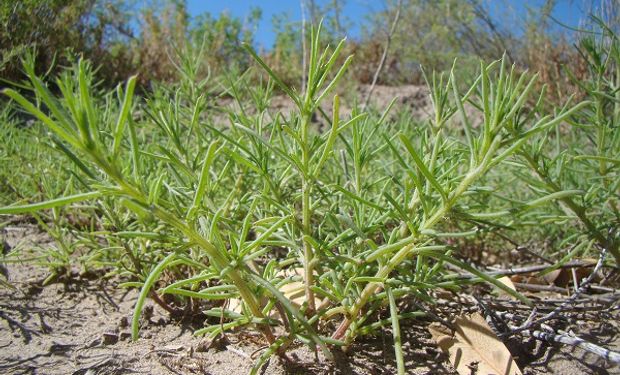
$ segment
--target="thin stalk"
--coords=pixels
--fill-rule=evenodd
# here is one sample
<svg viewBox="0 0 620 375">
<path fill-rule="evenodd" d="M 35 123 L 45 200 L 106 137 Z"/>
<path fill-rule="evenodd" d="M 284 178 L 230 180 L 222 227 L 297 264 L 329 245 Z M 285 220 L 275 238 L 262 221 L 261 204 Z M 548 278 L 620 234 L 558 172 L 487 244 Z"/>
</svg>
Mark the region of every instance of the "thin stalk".
<svg viewBox="0 0 620 375">
<path fill-rule="evenodd" d="M 387 59 L 388 54 L 393 35 L 395 31 L 400 18 L 403 1 L 399 0 L 397 6 L 396 12 L 389 31 L 386 36 L 386 41 L 382 55 L 378 66 L 373 76 L 373 79 L 370 87 L 366 95 L 362 108 L 364 109 L 368 107 L 371 97 L 381 72 Z"/>
<path fill-rule="evenodd" d="M 401 331 L 400 330 L 398 309 L 394 295 L 389 285 L 385 284 L 385 290 L 388 297 L 390 310 L 390 315 L 392 327 L 392 332 L 394 343 L 394 351 L 396 359 L 397 367 L 397 371 L 398 375 L 405 375 L 405 366 L 402 345 Z"/>
<path fill-rule="evenodd" d="M 303 242 L 304 264 L 304 284 L 306 300 L 308 304 L 308 313 L 311 314 L 316 310 L 314 292 L 311 288 L 314 284 L 313 266 L 314 264 L 314 252 L 309 239 L 312 234 L 311 225 L 311 190 L 312 188 L 308 173 L 302 174 L 302 224 L 304 237 Z M 302 161 L 305 171 L 309 171 L 309 165 L 310 157 L 309 152 L 308 129 L 310 123 L 311 115 L 307 113 L 303 115 L 301 133 L 302 145 Z"/>
</svg>

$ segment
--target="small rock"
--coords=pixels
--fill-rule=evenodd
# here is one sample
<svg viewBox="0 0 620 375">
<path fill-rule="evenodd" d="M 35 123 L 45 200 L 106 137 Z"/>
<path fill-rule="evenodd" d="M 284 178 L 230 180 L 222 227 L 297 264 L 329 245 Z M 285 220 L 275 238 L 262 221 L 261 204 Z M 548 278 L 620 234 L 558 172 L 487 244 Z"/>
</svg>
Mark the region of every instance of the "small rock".
<svg viewBox="0 0 620 375">
<path fill-rule="evenodd" d="M 118 324 L 120 328 L 127 328 L 129 325 L 128 318 L 125 316 L 124 316 L 119 320 L 119 324 Z"/>
<path fill-rule="evenodd" d="M 124 341 L 131 338 L 131 333 L 127 332 L 121 332 L 120 335 L 120 340 L 123 341 Z"/>
<path fill-rule="evenodd" d="M 119 337 L 116 333 L 110 332 L 105 332 L 107 333 L 103 333 L 102 339 L 102 343 L 105 345 L 113 345 L 117 343 L 119 339 Z"/>
</svg>

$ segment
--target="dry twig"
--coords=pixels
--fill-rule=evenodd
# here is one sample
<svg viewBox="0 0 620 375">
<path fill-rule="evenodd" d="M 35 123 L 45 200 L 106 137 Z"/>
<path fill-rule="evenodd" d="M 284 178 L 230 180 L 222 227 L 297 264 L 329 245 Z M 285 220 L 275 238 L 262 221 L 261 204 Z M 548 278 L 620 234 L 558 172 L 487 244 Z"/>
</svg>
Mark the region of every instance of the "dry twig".
<svg viewBox="0 0 620 375">
<path fill-rule="evenodd" d="M 537 330 L 525 330 L 520 332 L 522 336 L 533 337 L 537 339 L 555 343 L 559 343 L 568 345 L 575 346 L 604 358 L 610 362 L 617 364 L 620 364 L 620 353 L 615 352 L 589 342 L 581 338 L 565 333 L 545 332 Z"/>
<path fill-rule="evenodd" d="M 386 43 L 381 58 L 380 62 L 375 73 L 371 84 L 365 98 L 364 103 L 362 108 L 366 109 L 368 106 L 379 76 L 387 59 L 389 48 L 398 23 L 400 18 L 401 10 L 403 1 L 399 0 L 394 18 L 390 29 L 387 35 Z"/>
<path fill-rule="evenodd" d="M 528 330 L 535 326 L 555 318 L 559 313 L 566 309 L 569 305 L 573 304 L 586 289 L 603 265 L 606 253 L 606 249 L 602 249 L 598 262 L 589 276 L 584 279 L 580 285 L 571 296 L 553 310 L 541 318 L 533 320 L 528 318 L 524 324 L 511 330 L 510 335 L 523 331 Z"/>
</svg>

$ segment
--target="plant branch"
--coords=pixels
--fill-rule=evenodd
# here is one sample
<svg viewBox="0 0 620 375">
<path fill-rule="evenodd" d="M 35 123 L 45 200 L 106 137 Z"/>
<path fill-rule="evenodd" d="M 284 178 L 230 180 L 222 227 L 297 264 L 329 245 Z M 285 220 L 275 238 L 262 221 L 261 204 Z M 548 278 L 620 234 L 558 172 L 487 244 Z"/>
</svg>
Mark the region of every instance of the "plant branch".
<svg viewBox="0 0 620 375">
<path fill-rule="evenodd" d="M 554 343 L 559 343 L 578 347 L 589 352 L 597 355 L 615 364 L 620 364 L 620 353 L 616 352 L 610 350 L 589 342 L 581 338 L 565 333 L 545 332 L 537 330 L 526 330 L 521 332 L 522 336 L 527 336 Z"/>
<path fill-rule="evenodd" d="M 389 48 L 398 23 L 399 22 L 402 6 L 403 1 L 399 0 L 394 18 L 389 31 L 387 35 L 386 43 L 378 66 L 374 74 L 372 82 L 369 88 L 367 93 L 363 104 L 362 109 L 366 109 L 368 106 L 379 76 L 382 70 L 387 59 Z"/>
</svg>

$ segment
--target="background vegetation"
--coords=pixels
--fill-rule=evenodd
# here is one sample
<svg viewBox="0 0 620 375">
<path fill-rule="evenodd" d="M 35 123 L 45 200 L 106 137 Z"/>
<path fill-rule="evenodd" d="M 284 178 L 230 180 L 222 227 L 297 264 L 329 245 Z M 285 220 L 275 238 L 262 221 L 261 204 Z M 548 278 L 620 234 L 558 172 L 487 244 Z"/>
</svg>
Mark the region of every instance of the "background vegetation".
<svg viewBox="0 0 620 375">
<path fill-rule="evenodd" d="M 347 43 L 339 39 L 349 23 L 336 0 L 322 8 L 308 1 L 308 27 L 274 18 L 277 36 L 272 50 L 254 51 L 253 30 L 262 13 L 257 8 L 246 21 L 224 15 L 189 17 L 183 2 L 140 8 L 139 34 L 129 26 L 135 10 L 122 2 L 72 1 L 23 1 L 1 7 L 2 76 L 6 86 L 1 118 L 0 215 L 28 214 L 56 240 L 53 246 L 27 253 L 16 247 L 3 257 L 4 262 L 35 261 L 51 268 L 49 281 L 78 267 L 82 271 L 95 269 L 119 276 L 123 286 L 141 289 L 132 325 L 134 339 L 139 335 L 139 316 L 148 297 L 177 317 L 189 313 L 204 317 L 205 326 L 196 333 L 216 336 L 226 330 L 248 326 L 260 330 L 270 348 L 258 359 L 255 370 L 272 354 L 281 353 L 296 339 L 331 356 L 328 345 L 346 346 L 357 338 L 391 324 L 399 372 L 404 374 L 398 322 L 422 315 L 417 303 L 432 303 L 434 289 L 455 290 L 484 280 L 530 305 L 531 301 L 480 270 L 473 261 L 500 259 L 506 267 L 526 257 L 556 267 L 574 257 L 609 252 L 608 265 L 620 263 L 620 176 L 620 43 L 617 33 L 617 7 L 592 16 L 571 39 L 554 31 L 548 18 L 554 2 L 547 2 L 539 16 L 526 19 L 524 35 L 498 26 L 479 1 L 387 1 L 386 10 L 365 21 L 361 38 Z M 387 84 L 426 83 L 433 112 L 428 118 L 414 118 L 410 110 L 356 105 L 346 115 L 340 111 L 339 89 L 375 82 Z M 292 108 L 287 114 L 273 107 L 274 95 L 287 96 Z"/>
<path fill-rule="evenodd" d="M 224 13 L 217 17 L 209 14 L 190 16 L 184 1 L 152 1 L 144 5 L 131 1 L 78 0 L 69 2 L 58 0 L 30 0 L 4 3 L 0 6 L 1 79 L 14 81 L 22 77 L 20 58 L 27 49 L 36 48 L 37 72 L 54 71 L 81 56 L 93 62 L 97 68 L 96 76 L 110 87 L 136 73 L 139 77 L 138 86 L 147 87 L 154 81 L 169 81 L 176 78 L 172 58 L 175 50 L 203 45 L 210 53 L 204 58 L 203 75 L 210 69 L 215 75 L 224 67 L 244 70 L 251 62 L 241 49 L 243 43 L 254 44 L 254 32 L 263 13 L 257 7 L 244 20 Z M 584 73 L 584 61 L 573 47 L 579 34 L 560 26 L 550 17 L 557 1 L 548 0 L 539 8 L 530 8 L 521 21 L 504 22 L 502 14 L 491 16 L 488 8 L 498 5 L 481 0 L 448 0 L 434 1 L 412 0 L 386 1 L 384 10 L 362 19 L 352 19 L 342 12 L 345 0 L 328 2 L 321 6 L 310 0 L 306 5 L 307 18 L 305 34 L 309 32 L 308 26 L 324 19 L 322 45 L 333 44 L 346 35 L 349 28 L 355 24 L 361 31 L 360 36 L 347 43 L 345 55 L 355 54 L 360 63 L 348 72 L 348 79 L 361 83 L 370 83 L 381 59 L 387 38 L 391 39 L 386 61 L 378 78 L 380 84 L 423 84 L 421 66 L 430 71 L 448 70 L 455 59 L 473 75 L 479 60 L 499 59 L 505 52 L 510 61 L 518 63 L 519 68 L 540 72 L 541 84 L 550 84 L 549 96 L 560 99 L 562 94 L 576 89 L 562 68 L 569 64 L 579 79 Z M 283 12 L 271 20 L 276 33 L 274 45 L 261 52 L 266 61 L 289 83 L 299 85 L 302 79 L 302 23 L 290 20 Z M 619 16 L 616 3 L 604 1 L 583 5 L 594 10 L 604 8 L 609 25 L 616 25 Z M 408 22 L 398 22 L 390 31 L 396 12 Z"/>
</svg>

